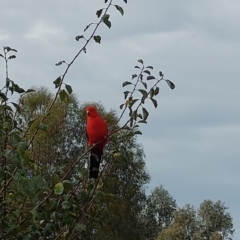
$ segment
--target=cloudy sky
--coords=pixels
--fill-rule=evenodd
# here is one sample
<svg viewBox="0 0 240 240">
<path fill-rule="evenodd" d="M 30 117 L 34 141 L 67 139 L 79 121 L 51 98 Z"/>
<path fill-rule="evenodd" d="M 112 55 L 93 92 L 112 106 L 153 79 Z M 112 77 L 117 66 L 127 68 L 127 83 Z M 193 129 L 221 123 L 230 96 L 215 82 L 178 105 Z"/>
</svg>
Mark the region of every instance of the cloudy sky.
<svg viewBox="0 0 240 240">
<path fill-rule="evenodd" d="M 102 36 L 101 45 L 94 42 L 90 43 L 87 49 L 87 54 L 82 54 L 71 68 L 65 79 L 66 83 L 71 85 L 80 102 L 93 101 L 101 101 L 107 109 L 115 109 L 120 113 L 118 107 L 123 101 L 121 82 L 130 80 L 133 73 L 137 73 L 135 67 L 139 58 L 143 59 L 146 65 L 153 65 L 155 75 L 160 70 L 164 72 L 166 77 L 176 84 L 176 90 L 171 90 L 164 81 L 160 86 L 160 93 L 157 98 L 159 105 L 156 110 L 148 104 L 150 115 L 148 124 L 142 127 L 143 135 L 139 137 L 139 142 L 143 144 L 146 155 L 146 164 L 152 180 L 147 191 L 149 191 L 159 184 L 163 185 L 177 201 L 180 206 L 190 203 L 197 206 L 205 199 L 224 201 L 233 218 L 236 230 L 235 239 L 240 239 L 240 166 L 239 162 L 240 150 L 240 73 L 240 30 L 240 0 L 203 0 L 199 1 L 181 0 L 162 1 L 158 0 L 145 1 L 141 0 L 135 1 L 129 0 L 127 5 L 121 0 L 113 0 L 113 3 L 122 6 L 124 10 L 123 18 L 114 6 L 109 10 L 112 26 L 110 30 L 103 24 L 96 33 Z M 9 46 L 18 50 L 17 59 L 10 62 L 9 77 L 23 87 L 28 88 L 32 86 L 47 86 L 51 91 L 55 91 L 52 82 L 65 71 L 65 66 L 54 66 L 57 61 L 64 60 L 69 63 L 85 41 L 75 41 L 75 36 L 84 34 L 87 38 L 92 30 L 92 26 L 85 34 L 83 30 L 87 24 L 98 21 L 95 13 L 98 9 L 106 6 L 103 0 L 39 1 L 18 0 L 1 1 L 0 16 L 0 46 Z M 3 84 L 5 80 L 3 61 L 0 65 L 0 76 Z"/>
</svg>

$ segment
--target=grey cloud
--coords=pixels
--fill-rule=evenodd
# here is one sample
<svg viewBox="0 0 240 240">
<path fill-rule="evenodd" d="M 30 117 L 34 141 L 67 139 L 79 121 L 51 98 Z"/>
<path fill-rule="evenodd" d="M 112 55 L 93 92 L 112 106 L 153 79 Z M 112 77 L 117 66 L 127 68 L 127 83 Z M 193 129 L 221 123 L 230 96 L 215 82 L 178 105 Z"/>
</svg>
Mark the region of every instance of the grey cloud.
<svg viewBox="0 0 240 240">
<path fill-rule="evenodd" d="M 124 8 L 125 13 L 123 17 L 113 6 L 111 10 L 112 27 L 110 31 L 104 24 L 97 33 L 102 36 L 102 44 L 90 43 L 86 54 L 81 55 L 70 70 L 65 80 L 71 85 L 80 102 L 101 100 L 107 109 L 114 108 L 120 113 L 118 106 L 124 101 L 121 85 L 123 81 L 130 80 L 131 74 L 136 72 L 137 59 L 142 58 L 146 64 L 154 66 L 154 74 L 158 75 L 159 69 L 176 84 L 176 89 L 172 91 L 163 81 L 160 85 L 160 93 L 157 97 L 160 106 L 155 110 L 151 103 L 147 104 L 150 112 L 148 124 L 140 127 L 144 135 L 137 139 L 143 144 L 146 155 L 146 164 L 152 179 L 148 191 L 160 183 L 165 186 L 181 206 L 188 202 L 196 206 L 205 199 L 224 200 L 234 218 L 236 230 L 235 239 L 239 238 L 240 216 L 239 208 L 240 196 L 239 192 L 240 118 L 239 102 L 240 98 L 239 65 L 240 59 L 239 26 L 240 4 L 238 0 L 229 1 L 215 0 L 189 1 L 185 0 L 159 1 L 128 1 L 127 5 L 122 1 L 115 2 Z M 33 85 L 44 85 L 54 91 L 53 80 L 63 73 L 64 66 L 55 67 L 55 63 L 61 60 L 70 61 L 82 45 L 82 41 L 76 42 L 74 36 L 83 34 L 83 30 L 88 23 L 97 21 L 96 10 L 105 6 L 103 1 L 62 1 L 54 2 L 44 1 L 31 3 L 24 1 L 5 1 L 0 7 L 0 45 L 8 45 L 18 50 L 17 59 L 10 62 L 10 78 L 27 88 Z M 0 71 L 0 77 L 4 80 L 4 71 Z M 0 70 L 5 66 L 0 65 Z"/>
</svg>

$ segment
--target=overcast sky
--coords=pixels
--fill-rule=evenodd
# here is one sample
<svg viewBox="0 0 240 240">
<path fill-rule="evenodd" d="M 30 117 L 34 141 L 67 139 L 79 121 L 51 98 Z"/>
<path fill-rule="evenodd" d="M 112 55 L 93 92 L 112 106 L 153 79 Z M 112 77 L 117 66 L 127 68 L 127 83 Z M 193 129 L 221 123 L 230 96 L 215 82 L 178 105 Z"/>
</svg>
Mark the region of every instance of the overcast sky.
<svg viewBox="0 0 240 240">
<path fill-rule="evenodd" d="M 120 114 L 118 107 L 123 101 L 121 82 L 130 80 L 133 73 L 137 73 L 135 67 L 139 58 L 143 59 L 146 65 L 153 65 L 155 75 L 160 70 L 164 72 L 166 77 L 175 83 L 176 88 L 172 91 L 164 81 L 160 86 L 161 90 L 157 98 L 159 105 L 156 110 L 149 104 L 150 115 L 147 125 L 141 127 L 143 134 L 138 141 L 143 144 L 146 155 L 146 163 L 151 179 L 148 191 L 161 183 L 177 201 L 179 207 L 189 203 L 198 206 L 204 199 L 221 200 L 228 206 L 236 228 L 235 239 L 240 239 L 240 110 L 239 106 L 240 96 L 240 0 L 203 0 L 199 1 L 181 0 L 162 1 L 158 0 L 129 0 L 127 5 L 121 0 L 113 0 L 113 4 L 118 4 L 124 8 L 124 17 L 113 7 L 110 11 L 112 26 L 110 30 L 103 24 L 97 32 L 103 38 L 100 45 L 94 42 L 90 43 L 87 49 L 87 53 L 80 56 L 68 72 L 65 82 L 71 85 L 80 102 L 101 101 L 107 110 L 114 109 Z M 0 16 L 0 46 L 9 46 L 18 50 L 17 58 L 9 63 L 9 77 L 24 88 L 35 86 L 45 86 L 54 91 L 53 81 L 64 72 L 65 66 L 56 67 L 55 63 L 62 59 L 69 63 L 82 45 L 83 41 L 75 42 L 75 36 L 85 34 L 89 36 L 93 27 L 84 34 L 83 29 L 90 23 L 97 21 L 96 10 L 105 6 L 104 0 L 36 1 L 17 0 L 1 1 Z M 0 65 L 0 76 L 4 84 L 4 66 L 3 61 Z"/>
</svg>

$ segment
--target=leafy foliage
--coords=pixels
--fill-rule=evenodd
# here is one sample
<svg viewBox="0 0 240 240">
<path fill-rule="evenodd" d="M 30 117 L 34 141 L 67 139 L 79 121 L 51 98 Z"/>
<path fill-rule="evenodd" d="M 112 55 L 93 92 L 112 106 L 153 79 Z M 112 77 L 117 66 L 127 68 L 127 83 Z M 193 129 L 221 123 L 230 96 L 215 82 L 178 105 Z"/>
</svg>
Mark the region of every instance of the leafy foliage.
<svg viewBox="0 0 240 240">
<path fill-rule="evenodd" d="M 231 240 L 234 232 L 232 220 L 230 213 L 226 212 L 227 208 L 221 201 L 214 202 L 210 200 L 204 200 L 200 205 L 198 210 L 188 204 L 184 207 L 177 210 L 174 214 L 174 219 L 170 226 L 162 231 L 159 235 L 158 240 L 177 239 L 186 239 L 203 240 L 207 239 L 216 240 L 227 239 Z"/>
<path fill-rule="evenodd" d="M 140 71 L 137 75 L 136 73 L 132 74 L 132 81 L 124 81 L 122 87 L 128 86 L 128 85 L 132 87 L 132 90 L 124 91 L 124 95 L 125 103 L 120 105 L 120 109 L 123 109 L 124 113 L 128 108 L 130 120 L 126 123 L 130 128 L 137 129 L 139 123 L 147 123 L 147 121 L 149 114 L 148 110 L 143 106 L 147 100 L 151 100 L 151 101 L 156 109 L 158 105 L 157 102 L 156 97 L 159 93 L 159 88 L 157 85 L 164 79 L 173 90 L 175 86 L 170 80 L 165 80 L 163 74 L 160 74 L 160 78 L 158 80 L 155 76 L 151 75 L 151 71 L 149 69 L 153 70 L 152 66 L 145 66 L 143 60 L 139 58 L 138 62 L 142 65 L 140 66 L 134 66 Z M 145 88 L 137 88 L 141 84 Z M 153 80 L 152 84 L 148 83 L 149 80 Z M 136 93 L 139 91 L 140 95 Z M 133 81 L 134 79 L 135 83 Z"/>
<path fill-rule="evenodd" d="M 23 97 L 19 106 L 22 112 L 16 115 L 22 119 L 21 128 L 23 132 L 28 131 L 24 137 L 25 141 L 18 144 L 17 152 L 22 160 L 20 166 L 6 192 L 7 214 L 1 219 L 2 223 L 11 224 L 11 228 L 6 227 L 0 229 L 9 229 L 9 232 L 4 232 L 0 235 L 10 239 L 16 234 L 27 235 L 29 239 L 43 237 L 51 239 L 64 236 L 76 240 L 80 233 L 86 239 L 90 239 L 97 234 L 98 237 L 104 234 L 101 226 L 111 223 L 108 232 L 109 236 L 115 232 L 114 226 L 120 223 L 117 213 L 122 213 L 122 224 L 120 230 L 123 235 L 129 233 L 132 229 L 125 221 L 127 217 L 132 221 L 138 222 L 137 213 L 142 209 L 145 196 L 143 186 L 150 179 L 145 171 L 145 165 L 143 159 L 144 155 L 141 147 L 137 144 L 133 134 L 128 130 L 124 130 L 117 135 L 113 135 L 105 154 L 101 176 L 97 183 L 89 182 L 86 165 L 87 161 L 86 153 L 75 165 L 72 169 L 72 162 L 84 151 L 86 145 L 85 130 L 85 105 L 80 106 L 72 95 L 66 103 L 58 99 L 52 108 L 51 113 L 44 121 L 44 126 L 48 126 L 47 130 L 39 129 L 30 145 L 27 144 L 31 139 L 40 120 L 46 113 L 54 97 L 51 93 L 44 88 L 40 88 Z M 102 109 L 102 114 L 108 122 L 109 127 L 115 126 L 117 119 L 113 112 L 106 113 L 102 106 L 98 105 L 98 109 Z M 128 232 L 121 231 L 128 225 Z M 19 209 L 15 212 L 9 211 L 11 209 Z M 128 215 L 131 208 L 132 215 Z M 129 180 L 133 183 L 128 186 Z M 83 211 L 75 211 L 80 208 Z M 31 119 L 35 119 L 30 124 Z"/>
<path fill-rule="evenodd" d="M 168 227 L 171 223 L 173 219 L 174 213 L 177 207 L 176 201 L 173 198 L 165 188 L 161 185 L 160 186 L 155 188 L 149 196 L 147 200 L 147 206 L 145 214 L 146 224 L 147 227 L 146 236 L 147 239 L 155 239 L 157 236 L 159 232 Z"/>
<path fill-rule="evenodd" d="M 76 239 L 81 236 L 87 239 L 108 237 L 113 235 L 117 238 L 131 239 L 138 238 L 144 234 L 140 214 L 144 209 L 146 198 L 144 191 L 144 186 L 149 180 L 149 175 L 145 172 L 144 155 L 142 149 L 136 142 L 135 134 L 142 134 L 139 130 L 130 127 L 126 128 L 127 124 L 122 127 L 118 125 L 119 120 L 113 112 L 105 113 L 103 107 L 98 106 L 109 125 L 111 140 L 106 151 L 100 178 L 95 182 L 89 181 L 87 175 L 87 154 L 89 150 L 85 151 L 86 142 L 85 135 L 85 105 L 80 107 L 74 97 L 70 95 L 72 91 L 71 85 L 62 84 L 63 77 L 58 77 L 53 83 L 58 90 L 55 96 L 45 88 L 33 89 L 19 91 L 20 87 L 11 90 L 21 95 L 18 103 L 10 103 L 16 108 L 14 114 L 12 109 L 4 98 L 1 105 L 4 112 L 2 120 L 2 130 L 1 140 L 4 153 L 1 157 L 3 164 L 1 170 L 2 184 L 1 213 L 1 238 L 10 239 L 16 235 L 20 238 L 24 236 L 28 239 L 37 238 L 46 238 L 51 239 L 60 238 Z M 143 118 L 146 118 L 147 110 L 143 107 Z M 108 229 L 101 227 L 108 225 Z M 9 84 L 4 87 L 8 90 Z"/>
<path fill-rule="evenodd" d="M 208 238 L 214 234 L 218 233 L 223 239 L 231 239 L 231 237 L 234 231 L 233 226 L 232 219 L 230 215 L 226 210 L 228 209 L 225 205 L 225 204 L 220 201 L 214 202 L 210 200 L 206 200 L 201 203 L 201 204 L 199 208 L 198 213 L 200 223 L 201 233 L 202 237 Z"/>
</svg>

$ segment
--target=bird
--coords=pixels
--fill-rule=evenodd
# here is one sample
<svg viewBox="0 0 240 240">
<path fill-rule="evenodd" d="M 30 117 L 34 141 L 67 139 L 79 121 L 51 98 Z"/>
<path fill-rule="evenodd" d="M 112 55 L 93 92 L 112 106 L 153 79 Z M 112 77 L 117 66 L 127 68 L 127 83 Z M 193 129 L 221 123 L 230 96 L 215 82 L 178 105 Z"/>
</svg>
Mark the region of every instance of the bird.
<svg viewBox="0 0 240 240">
<path fill-rule="evenodd" d="M 93 106 L 87 106 L 86 109 L 87 116 L 86 123 L 86 134 L 88 142 L 88 146 L 91 148 L 90 153 L 89 179 L 90 178 L 92 178 L 97 179 L 98 177 L 100 164 L 103 153 L 104 148 L 108 141 L 108 128 L 107 124 L 98 112 L 96 108 Z"/>
</svg>

